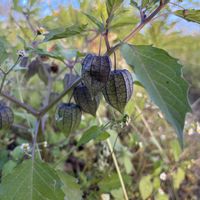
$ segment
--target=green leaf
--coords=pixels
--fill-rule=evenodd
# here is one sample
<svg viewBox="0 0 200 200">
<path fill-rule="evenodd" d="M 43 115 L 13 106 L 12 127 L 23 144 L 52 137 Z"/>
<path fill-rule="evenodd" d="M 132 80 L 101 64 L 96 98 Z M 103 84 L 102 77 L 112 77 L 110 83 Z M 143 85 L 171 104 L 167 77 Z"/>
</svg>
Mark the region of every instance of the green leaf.
<svg viewBox="0 0 200 200">
<path fill-rule="evenodd" d="M 150 0 L 142 0 L 142 8 L 146 7 L 146 5 L 147 7 L 150 2 Z"/>
<path fill-rule="evenodd" d="M 155 200 L 169 200 L 169 199 L 168 195 L 163 192 L 164 193 L 159 193 L 159 191 L 155 197 Z"/>
<path fill-rule="evenodd" d="M 121 187 L 118 175 L 115 173 L 112 174 L 107 176 L 102 180 L 98 183 L 100 184 L 98 184 L 101 191 L 102 192 L 109 192 L 114 189 L 119 189 Z"/>
<path fill-rule="evenodd" d="M 178 162 L 179 158 L 180 158 L 180 154 L 182 153 L 180 146 L 177 141 L 178 140 L 174 140 L 170 141 L 169 145 L 170 143 L 170 149 L 172 153 L 174 156 L 175 161 Z"/>
<path fill-rule="evenodd" d="M 123 0 L 106 0 L 106 5 L 108 16 L 112 15 L 121 5 L 123 2 Z"/>
<path fill-rule="evenodd" d="M 188 86 L 187 82 L 182 78 L 182 74 L 181 70 L 182 66 L 178 63 L 176 59 L 172 57 L 166 52 L 164 50 L 160 49 L 150 46 L 141 45 L 135 46 L 124 44 L 121 49 L 121 52 L 127 63 L 132 67 L 134 71 L 136 76 L 141 83 L 144 87 L 154 102 L 161 110 L 164 114 L 169 123 L 174 127 L 178 136 L 181 146 L 183 146 L 183 132 L 185 117 L 186 113 L 190 111 L 190 106 L 188 102 L 187 96 Z"/>
<path fill-rule="evenodd" d="M 24 152 L 20 146 L 17 146 L 11 153 L 10 151 L 10 155 L 11 155 L 13 160 L 18 161 L 22 159 L 24 155 Z"/>
<path fill-rule="evenodd" d="M 126 17 L 118 17 L 117 19 L 113 20 L 113 22 L 109 25 L 109 29 L 111 29 L 111 30 L 127 26 L 132 26 L 136 24 L 137 23 L 135 19 L 134 19 L 130 16 Z"/>
<path fill-rule="evenodd" d="M 86 17 L 87 15 L 87 18 L 91 20 L 99 29 L 101 32 L 104 30 L 104 27 L 103 22 L 102 24 L 99 20 L 95 19 L 97 18 L 89 14 L 85 13 L 83 13 Z"/>
<path fill-rule="evenodd" d="M 46 35 L 45 33 L 45 37 L 44 41 L 46 41 L 47 43 L 47 41 L 59 39 L 71 37 L 77 35 L 79 35 L 86 31 L 87 24 L 85 25 L 73 25 L 63 28 L 58 28 L 50 30 L 49 31 Z"/>
<path fill-rule="evenodd" d="M 147 176 L 143 176 L 140 181 L 139 184 L 139 190 L 143 200 L 147 199 L 152 193 L 153 191 L 153 187 L 151 181 L 151 176 L 149 175 Z"/>
<path fill-rule="evenodd" d="M 7 54 L 5 44 L 2 37 L 0 37 L 0 65 L 3 63 L 8 56 L 8 52 Z"/>
<path fill-rule="evenodd" d="M 57 171 L 57 173 L 61 180 L 63 184 L 62 189 L 65 194 L 65 200 L 73 200 L 71 199 L 78 200 L 82 200 L 82 190 L 81 192 L 80 187 L 77 183 L 77 180 L 73 177 L 63 172 L 59 171 Z"/>
<path fill-rule="evenodd" d="M 173 184 L 175 189 L 179 189 L 180 185 L 183 181 L 185 178 L 185 174 L 184 170 L 179 167 L 175 173 L 174 172 L 172 176 L 173 178 Z"/>
<path fill-rule="evenodd" d="M 62 61 L 63 63 L 65 58 L 61 55 L 56 52 L 49 52 L 43 49 L 39 48 L 29 48 L 29 52 L 31 53 L 35 53 L 35 54 L 43 56 L 47 56 L 61 61 Z"/>
<path fill-rule="evenodd" d="M 178 10 L 175 12 L 175 16 L 176 15 L 188 21 L 193 22 L 200 24 L 200 10 L 190 9 L 188 10 Z"/>
<path fill-rule="evenodd" d="M 55 171 L 50 166 L 45 163 L 38 161 L 26 160 L 15 168 L 12 173 L 4 177 L 0 186 L 0 199 L 3 200 L 14 200 L 12 199 L 19 200 L 37 200 L 41 199 L 50 200 L 59 200 L 64 199 L 64 194 L 61 188 L 61 182 Z"/>
<path fill-rule="evenodd" d="M 103 132 L 95 138 L 95 142 L 98 142 L 103 141 L 110 137 L 110 134 L 107 132 Z"/>
<path fill-rule="evenodd" d="M 17 165 L 17 162 L 13 161 L 14 160 L 10 160 L 4 164 L 2 171 L 2 175 L 3 177 L 11 173 L 12 173 L 12 172 Z"/>
<path fill-rule="evenodd" d="M 108 134 L 105 135 L 105 131 L 101 129 L 102 128 L 97 126 L 93 126 L 91 127 L 83 133 L 83 134 L 78 143 L 78 146 L 80 146 L 89 142 L 90 140 L 97 139 L 97 141 L 102 139 L 102 140 L 106 138 L 108 138 L 106 137 L 110 134 L 106 135 Z"/>
<path fill-rule="evenodd" d="M 130 5 L 132 5 L 132 6 L 137 8 L 138 10 L 139 8 L 139 6 L 137 2 L 133 0 L 130 1 Z"/>
</svg>

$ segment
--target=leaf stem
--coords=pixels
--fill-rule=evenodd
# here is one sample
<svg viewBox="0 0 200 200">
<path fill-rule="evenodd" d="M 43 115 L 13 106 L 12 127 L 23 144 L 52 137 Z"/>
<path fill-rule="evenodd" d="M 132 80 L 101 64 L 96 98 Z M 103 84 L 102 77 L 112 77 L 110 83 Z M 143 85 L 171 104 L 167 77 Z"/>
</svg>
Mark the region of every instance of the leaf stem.
<svg viewBox="0 0 200 200">
<path fill-rule="evenodd" d="M 35 151 L 37 142 L 37 138 L 40 128 L 41 123 L 41 119 L 39 117 L 36 122 L 35 128 L 34 131 L 34 135 L 32 149 L 32 158 L 33 162 L 35 158 Z"/>
</svg>

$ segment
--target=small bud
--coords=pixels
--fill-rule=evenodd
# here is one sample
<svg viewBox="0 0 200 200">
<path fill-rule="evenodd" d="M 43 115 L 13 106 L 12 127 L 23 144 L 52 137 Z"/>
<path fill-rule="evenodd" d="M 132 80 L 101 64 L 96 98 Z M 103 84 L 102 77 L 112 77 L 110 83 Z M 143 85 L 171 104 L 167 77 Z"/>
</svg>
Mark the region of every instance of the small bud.
<svg viewBox="0 0 200 200">
<path fill-rule="evenodd" d="M 166 181 L 167 179 L 167 174 L 164 172 L 160 174 L 160 178 L 162 181 Z"/>
<path fill-rule="evenodd" d="M 20 147 L 24 152 L 28 152 L 27 153 L 30 151 L 30 147 L 29 143 L 24 143 L 23 144 L 22 143 Z"/>
</svg>

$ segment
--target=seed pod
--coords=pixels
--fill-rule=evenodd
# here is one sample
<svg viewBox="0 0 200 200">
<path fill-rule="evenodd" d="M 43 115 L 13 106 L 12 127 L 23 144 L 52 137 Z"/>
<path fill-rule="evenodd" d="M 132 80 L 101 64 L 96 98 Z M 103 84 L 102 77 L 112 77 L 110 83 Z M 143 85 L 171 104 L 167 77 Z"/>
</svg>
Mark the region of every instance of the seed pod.
<svg viewBox="0 0 200 200">
<path fill-rule="evenodd" d="M 75 88 L 74 89 L 74 93 L 73 91 L 75 101 L 81 108 L 84 112 L 89 113 L 94 116 L 96 116 L 96 112 L 100 102 L 99 96 L 98 95 L 93 98 L 92 97 L 87 87 L 86 86 L 82 84 L 83 85 L 79 85 Z"/>
<path fill-rule="evenodd" d="M 71 103 L 60 103 L 57 108 L 55 120 L 56 120 L 56 125 L 64 132 L 66 136 L 68 136 L 70 132 L 74 131 L 79 125 L 81 120 L 81 110 L 79 106 L 75 104 Z"/>
<path fill-rule="evenodd" d="M 99 56 L 91 54 L 88 54 L 85 58 L 82 63 L 82 77 L 86 86 L 89 90 L 92 96 L 93 97 L 97 95 L 103 88 L 107 82 L 109 78 L 111 69 L 111 62 L 109 56 Z"/>
<path fill-rule="evenodd" d="M 13 123 L 14 119 L 14 115 L 13 112 L 10 107 L 9 107 L 4 104 L 0 104 L 0 129 L 6 129 L 10 128 Z"/>
<path fill-rule="evenodd" d="M 123 113 L 125 107 L 127 103 L 130 99 L 132 95 L 133 91 L 133 81 L 132 76 L 128 70 L 124 69 L 125 70 L 118 70 L 112 71 L 108 82 L 103 90 L 103 94 L 105 99 L 109 104 L 120 112 Z"/>
</svg>

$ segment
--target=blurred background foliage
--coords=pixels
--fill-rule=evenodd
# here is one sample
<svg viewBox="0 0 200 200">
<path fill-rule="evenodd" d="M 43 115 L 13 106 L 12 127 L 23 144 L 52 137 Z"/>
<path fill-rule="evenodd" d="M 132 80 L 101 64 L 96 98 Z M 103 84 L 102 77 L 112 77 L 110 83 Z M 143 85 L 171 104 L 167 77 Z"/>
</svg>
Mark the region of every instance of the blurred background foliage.
<svg viewBox="0 0 200 200">
<path fill-rule="evenodd" d="M 85 199 L 114 199 L 119 200 L 123 199 L 123 195 L 118 178 L 105 142 L 92 141 L 77 148 L 77 142 L 81 136 L 89 127 L 113 121 L 117 122 L 107 131 L 111 136 L 111 140 L 121 168 L 130 199 L 154 199 L 158 200 L 175 199 L 187 200 L 200 198 L 200 162 L 199 158 L 200 138 L 200 126 L 196 116 L 188 115 L 185 131 L 186 148 L 181 151 L 174 132 L 164 119 L 158 108 L 152 103 L 143 89 L 139 86 L 135 85 L 133 97 L 126 107 L 126 112 L 130 118 L 126 119 L 103 102 L 98 110 L 97 118 L 84 114 L 80 127 L 67 140 L 62 132 L 56 129 L 54 122 L 54 116 L 55 108 L 48 113 L 45 134 L 47 153 L 46 160 L 57 169 L 62 169 L 76 177 L 79 181 Z M 6 68 L 12 65 L 16 59 L 17 51 L 28 47 L 36 42 L 42 41 L 44 37 L 40 35 L 34 40 L 35 35 L 31 29 L 47 31 L 54 28 L 65 27 L 75 24 L 87 24 L 87 31 L 80 35 L 73 37 L 39 44 L 40 49 L 59 54 L 70 60 L 74 60 L 77 55 L 81 57 L 88 52 L 97 53 L 99 48 L 99 33 L 95 25 L 84 13 L 88 13 L 105 24 L 106 10 L 105 2 L 101 0 L 60 1 L 16 0 L 10 1 L 0 0 L 0 43 L 3 43 L 10 57 L 1 66 Z M 149 44 L 166 50 L 184 66 L 183 75 L 190 84 L 189 98 L 192 104 L 200 97 L 200 70 L 199 66 L 200 60 L 199 52 L 200 46 L 200 28 L 192 23 L 187 22 L 175 16 L 171 17 L 171 12 L 177 9 L 171 4 L 167 10 L 153 21 L 134 38 L 130 42 L 134 44 Z M 15 124 L 10 131 L 2 131 L 0 135 L 0 166 L 1 174 L 8 174 L 22 159 L 21 145 L 27 143 L 31 145 L 31 134 L 34 127 L 34 118 L 24 111 L 12 105 L 15 111 Z M 47 91 L 44 79 L 44 72 L 39 73 L 28 80 L 24 78 L 29 68 L 18 65 L 7 80 L 5 89 L 22 101 L 30 104 L 35 108 L 41 107 Z M 129 1 L 125 1 L 124 5 L 110 26 L 109 41 L 113 44 L 123 38 L 139 21 L 139 14 L 136 9 L 129 5 Z M 65 74 L 70 71 L 62 62 L 56 59 L 45 57 L 50 64 L 54 63 L 59 70 L 52 74 L 54 80 L 52 92 L 59 93 L 63 90 L 63 79 Z M 199 1 L 182 1 L 181 6 L 188 8 L 194 8 L 200 5 Z M 117 68 L 129 68 L 124 62 L 117 51 Z M 80 63 L 76 63 L 74 72 L 80 74 Z M 35 58 L 38 52 L 29 55 L 29 62 Z M 69 94 L 62 100 L 67 102 L 71 95 Z M 102 45 L 102 53 L 107 49 Z M 196 111 L 200 110 L 197 105 Z M 41 143 L 39 147 L 45 145 Z"/>
</svg>

